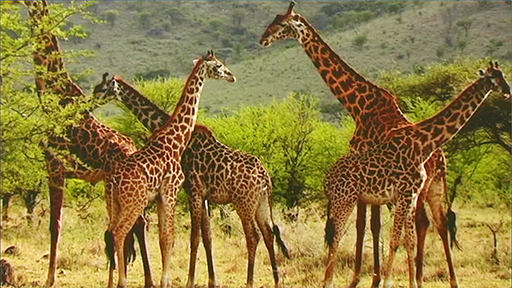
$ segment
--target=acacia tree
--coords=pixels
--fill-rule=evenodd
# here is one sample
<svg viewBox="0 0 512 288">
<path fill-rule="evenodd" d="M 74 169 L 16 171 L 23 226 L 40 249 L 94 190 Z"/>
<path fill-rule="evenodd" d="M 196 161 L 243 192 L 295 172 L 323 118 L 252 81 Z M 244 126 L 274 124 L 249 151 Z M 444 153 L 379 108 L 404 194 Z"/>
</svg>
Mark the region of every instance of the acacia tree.
<svg viewBox="0 0 512 288">
<path fill-rule="evenodd" d="M 466 39 L 468 35 L 468 31 L 471 26 L 473 21 L 469 19 L 461 19 L 456 22 L 456 25 L 463 28 L 465 33 L 465 34 Z"/>
<path fill-rule="evenodd" d="M 43 156 L 39 145 L 47 136 L 51 132 L 62 134 L 66 126 L 77 121 L 78 112 L 88 108 L 89 104 L 77 103 L 62 109 L 59 105 L 59 97 L 50 93 L 37 94 L 33 80 L 36 73 L 44 78 L 56 76 L 41 67 L 34 68 L 33 61 L 33 53 L 41 49 L 43 44 L 37 41 L 42 34 L 49 33 L 64 38 L 85 36 L 82 26 L 72 26 L 65 30 L 65 24 L 72 15 L 79 14 L 92 20 L 96 21 L 86 9 L 91 3 L 54 4 L 49 7 L 53 16 L 43 18 L 37 30 L 32 30 L 29 23 L 23 17 L 25 6 L 17 2 L 11 1 L 1 1 L 0 5 L 1 9 L 1 83 L 0 129 L 1 191 L 2 195 L 15 194 L 19 191 L 38 190 L 42 181 L 47 181 Z M 52 55 L 57 58 L 64 55 Z"/>
</svg>

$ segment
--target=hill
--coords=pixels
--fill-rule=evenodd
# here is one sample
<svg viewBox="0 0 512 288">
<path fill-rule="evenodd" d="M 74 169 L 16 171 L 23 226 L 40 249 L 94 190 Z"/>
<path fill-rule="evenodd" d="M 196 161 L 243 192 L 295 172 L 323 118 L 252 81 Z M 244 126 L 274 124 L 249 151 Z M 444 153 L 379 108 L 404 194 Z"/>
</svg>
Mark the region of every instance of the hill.
<svg viewBox="0 0 512 288">
<path fill-rule="evenodd" d="M 218 112 L 225 108 L 234 109 L 242 105 L 267 104 L 275 97 L 281 98 L 293 90 L 319 95 L 326 101 L 332 101 L 332 96 L 298 43 L 290 40 L 265 49 L 257 45 L 260 36 L 276 14 L 285 12 L 289 1 L 251 2 L 225 1 L 191 2 L 186 1 L 164 2 L 149 1 L 141 2 L 120 2 L 106 1 L 97 3 L 93 9 L 97 15 L 106 19 L 109 14 L 115 15 L 113 24 L 93 25 L 76 18 L 76 23 L 83 23 L 90 33 L 90 38 L 84 40 L 64 43 L 66 49 L 89 49 L 95 51 L 95 56 L 69 65 L 75 72 L 91 68 L 95 72 L 84 80 L 92 85 L 97 82 L 104 71 L 120 74 L 129 79 L 136 77 L 171 76 L 186 77 L 192 66 L 192 60 L 209 49 L 214 49 L 225 59 L 228 65 L 237 76 L 239 82 L 228 87 L 212 81 L 206 87 L 201 105 L 213 112 Z M 464 2 L 429 2 L 369 1 L 365 3 L 402 3 L 399 10 L 394 10 L 388 6 L 351 6 L 345 2 L 299 2 L 295 11 L 304 15 L 319 28 L 324 39 L 351 65 L 371 79 L 377 79 L 379 72 L 388 69 L 412 71 L 430 63 L 449 60 L 460 56 L 487 57 L 510 60 L 512 45 L 511 13 L 509 1 L 489 2 L 484 1 Z M 352 41 L 363 34 L 367 41 L 361 46 L 355 46 Z M 366 12 L 371 13 L 361 20 Z"/>
</svg>

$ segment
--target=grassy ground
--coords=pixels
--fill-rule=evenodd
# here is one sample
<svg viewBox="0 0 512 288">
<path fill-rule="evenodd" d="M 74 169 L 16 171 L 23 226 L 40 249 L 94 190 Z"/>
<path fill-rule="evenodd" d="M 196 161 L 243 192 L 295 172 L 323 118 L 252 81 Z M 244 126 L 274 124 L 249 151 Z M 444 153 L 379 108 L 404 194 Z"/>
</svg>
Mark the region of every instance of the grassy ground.
<svg viewBox="0 0 512 288">
<path fill-rule="evenodd" d="M 511 215 L 508 209 L 474 207 L 470 205 L 455 207 L 458 213 L 459 237 L 463 251 L 453 250 L 460 287 L 476 288 L 511 287 Z M 66 208 L 57 281 L 59 287 L 105 287 L 107 280 L 106 258 L 103 251 L 103 233 L 107 220 L 103 202 L 96 200 L 90 208 L 80 211 L 77 204 Z M 325 266 L 326 250 L 323 242 L 324 216 L 325 210 L 322 206 L 300 211 L 298 221 L 292 223 L 285 220 L 282 212 L 276 209 L 274 214 L 283 236 L 293 254 L 293 260 L 287 260 L 279 253 L 280 270 L 284 287 L 319 287 L 322 279 Z M 24 287 L 41 287 L 46 279 L 48 260 L 46 256 L 49 252 L 48 211 L 43 206 L 38 209 L 31 225 L 26 224 L 23 209 L 14 206 L 11 212 L 11 220 L 2 222 L 1 251 L 15 244 L 20 250 L 19 256 L 1 255 L 16 267 L 18 284 Z M 245 242 L 238 218 L 233 211 L 230 218 L 234 228 L 232 237 L 225 236 L 219 227 L 218 211 L 215 211 L 212 219 L 214 230 L 214 252 L 218 282 L 223 287 L 243 287 L 246 275 L 246 255 Z M 425 288 L 449 287 L 448 276 L 440 239 L 435 233 L 429 233 L 427 238 L 425 268 Z M 176 245 L 174 250 L 172 271 L 174 287 L 184 287 L 187 278 L 189 255 L 189 218 L 182 208 L 178 215 Z M 338 267 L 335 277 L 336 287 L 344 287 L 351 279 L 355 241 L 354 215 L 352 215 L 348 231 L 342 241 Z M 267 251 L 261 242 L 257 253 L 255 287 L 272 287 L 273 283 Z M 161 270 L 156 222 L 156 215 L 152 212 L 150 228 L 150 247 L 155 281 L 159 279 Z M 408 287 L 406 259 L 405 250 L 400 248 L 395 266 L 395 287 Z M 142 262 L 139 257 L 129 269 L 129 287 L 143 287 Z M 371 241 L 366 236 L 364 276 L 360 287 L 369 287 L 371 280 Z M 492 261 L 493 238 L 487 224 L 495 225 L 501 221 L 505 224 L 498 233 L 498 254 L 501 264 L 497 264 Z M 206 287 L 207 279 L 206 261 L 201 246 L 196 282 L 199 287 Z M 388 231 L 391 223 L 388 210 L 384 209 L 383 245 L 386 252 L 388 245 Z"/>
</svg>

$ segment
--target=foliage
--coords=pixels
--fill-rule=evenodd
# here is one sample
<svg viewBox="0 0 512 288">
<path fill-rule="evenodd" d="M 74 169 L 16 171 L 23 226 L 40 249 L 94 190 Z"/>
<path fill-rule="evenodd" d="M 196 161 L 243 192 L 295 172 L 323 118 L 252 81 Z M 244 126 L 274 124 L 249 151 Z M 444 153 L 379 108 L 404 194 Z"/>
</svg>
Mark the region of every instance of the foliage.
<svg viewBox="0 0 512 288">
<path fill-rule="evenodd" d="M 362 49 L 365 44 L 367 43 L 368 39 L 367 35 L 366 34 L 362 34 L 355 37 L 352 41 L 353 46 L 357 47 L 358 49 Z"/>
<path fill-rule="evenodd" d="M 112 25 L 110 26 L 114 28 L 115 22 L 119 14 L 119 11 L 115 10 L 107 10 L 105 13 L 105 20 Z"/>
<path fill-rule="evenodd" d="M 35 30 L 31 31 L 30 22 L 26 21 L 23 15 L 25 6 L 11 1 L 1 1 L 1 60 L 1 163 L 1 172 L 2 194 L 17 191 L 38 189 L 41 183 L 45 178 L 43 157 L 39 144 L 51 132 L 63 133 L 66 126 L 76 122 L 81 111 L 88 108 L 93 103 L 75 103 L 63 109 L 58 103 L 61 97 L 48 92 L 37 94 L 33 82 L 33 77 L 37 72 L 43 79 L 54 78 L 56 75 L 47 71 L 45 67 L 34 67 L 32 60 L 33 52 L 41 50 L 43 43 L 39 42 L 38 35 L 49 33 L 62 38 L 79 37 L 86 37 L 82 26 L 69 26 L 65 29 L 71 16 L 78 14 L 90 19 L 96 21 L 87 10 L 90 4 L 85 2 L 73 3 L 69 5 L 57 4 L 49 5 L 50 17 L 46 17 Z M 63 56 L 54 54 L 55 60 Z M 70 55 L 79 56 L 85 53 L 76 53 Z"/>
<path fill-rule="evenodd" d="M 470 28 L 473 22 L 471 19 L 460 19 L 462 20 L 458 20 L 456 23 L 457 26 L 463 28 L 465 35 L 466 39 L 468 36 L 468 31 Z"/>
<path fill-rule="evenodd" d="M 335 29 L 352 29 L 363 23 L 368 21 L 375 17 L 374 13 L 370 11 L 348 11 L 348 12 L 334 16 L 332 20 L 330 20 L 330 25 Z"/>
</svg>

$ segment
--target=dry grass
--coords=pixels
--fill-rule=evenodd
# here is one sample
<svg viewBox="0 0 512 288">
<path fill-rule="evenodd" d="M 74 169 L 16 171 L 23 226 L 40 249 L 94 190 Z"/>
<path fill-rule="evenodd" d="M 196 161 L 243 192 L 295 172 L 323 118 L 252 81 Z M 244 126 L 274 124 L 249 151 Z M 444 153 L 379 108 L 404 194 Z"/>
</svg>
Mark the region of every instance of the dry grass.
<svg viewBox="0 0 512 288">
<path fill-rule="evenodd" d="M 464 206 L 456 207 L 459 217 L 459 238 L 463 251 L 454 250 L 457 273 L 461 287 L 511 287 L 511 212 L 505 209 Z M 106 223 L 103 203 L 97 200 L 89 210 L 89 216 L 83 220 L 73 208 L 66 208 L 57 281 L 59 287 L 105 287 L 107 280 L 106 258 L 103 252 L 103 233 Z M 323 240 L 325 219 L 323 206 L 301 211 L 297 221 L 292 223 L 285 220 L 282 213 L 276 209 L 274 215 L 294 258 L 288 261 L 279 253 L 280 271 L 284 287 L 319 287 L 323 278 L 326 252 Z M 36 216 L 33 225 L 25 224 L 22 209 L 14 207 L 9 221 L 2 223 L 2 251 L 12 245 L 17 245 L 22 253 L 18 256 L 1 255 L 12 263 L 17 271 L 19 285 L 25 287 L 42 287 L 46 278 L 49 248 L 48 214 Z M 223 287 L 244 287 L 247 265 L 245 243 L 241 226 L 235 213 L 230 214 L 234 232 L 231 237 L 224 236 L 218 224 L 218 214 L 216 210 L 212 218 L 214 233 L 214 253 L 218 283 Z M 449 287 L 449 278 L 439 237 L 433 233 L 429 233 L 425 261 L 425 288 Z M 176 244 L 173 259 L 173 280 L 175 287 L 184 287 L 187 278 L 189 257 L 189 233 L 190 221 L 187 213 L 180 211 L 178 216 Z M 339 263 L 335 279 L 336 287 L 343 287 L 350 282 L 354 259 L 353 252 L 355 247 L 354 218 L 353 214 L 343 240 L 338 258 Z M 261 242 L 257 254 L 255 281 L 256 287 L 273 287 L 273 281 L 267 251 Z M 161 272 L 156 222 L 150 224 L 150 244 L 152 265 L 156 282 Z M 395 287 L 408 287 L 405 250 L 400 249 L 396 260 L 394 278 Z M 502 220 L 504 224 L 498 235 L 499 244 L 498 253 L 501 264 L 492 262 L 492 235 L 486 224 L 495 224 Z M 366 264 L 363 269 L 364 274 L 361 287 L 369 287 L 371 280 L 372 261 L 371 240 L 367 235 L 365 245 Z M 143 277 L 141 260 L 137 259 L 129 268 L 129 287 L 143 287 Z M 206 287 L 207 271 L 204 253 L 201 247 L 198 261 L 197 282 L 199 287 Z M 387 255 L 388 233 L 391 222 L 388 210 L 384 209 L 383 245 Z M 154 220 L 157 215 L 151 215 Z"/>
</svg>

